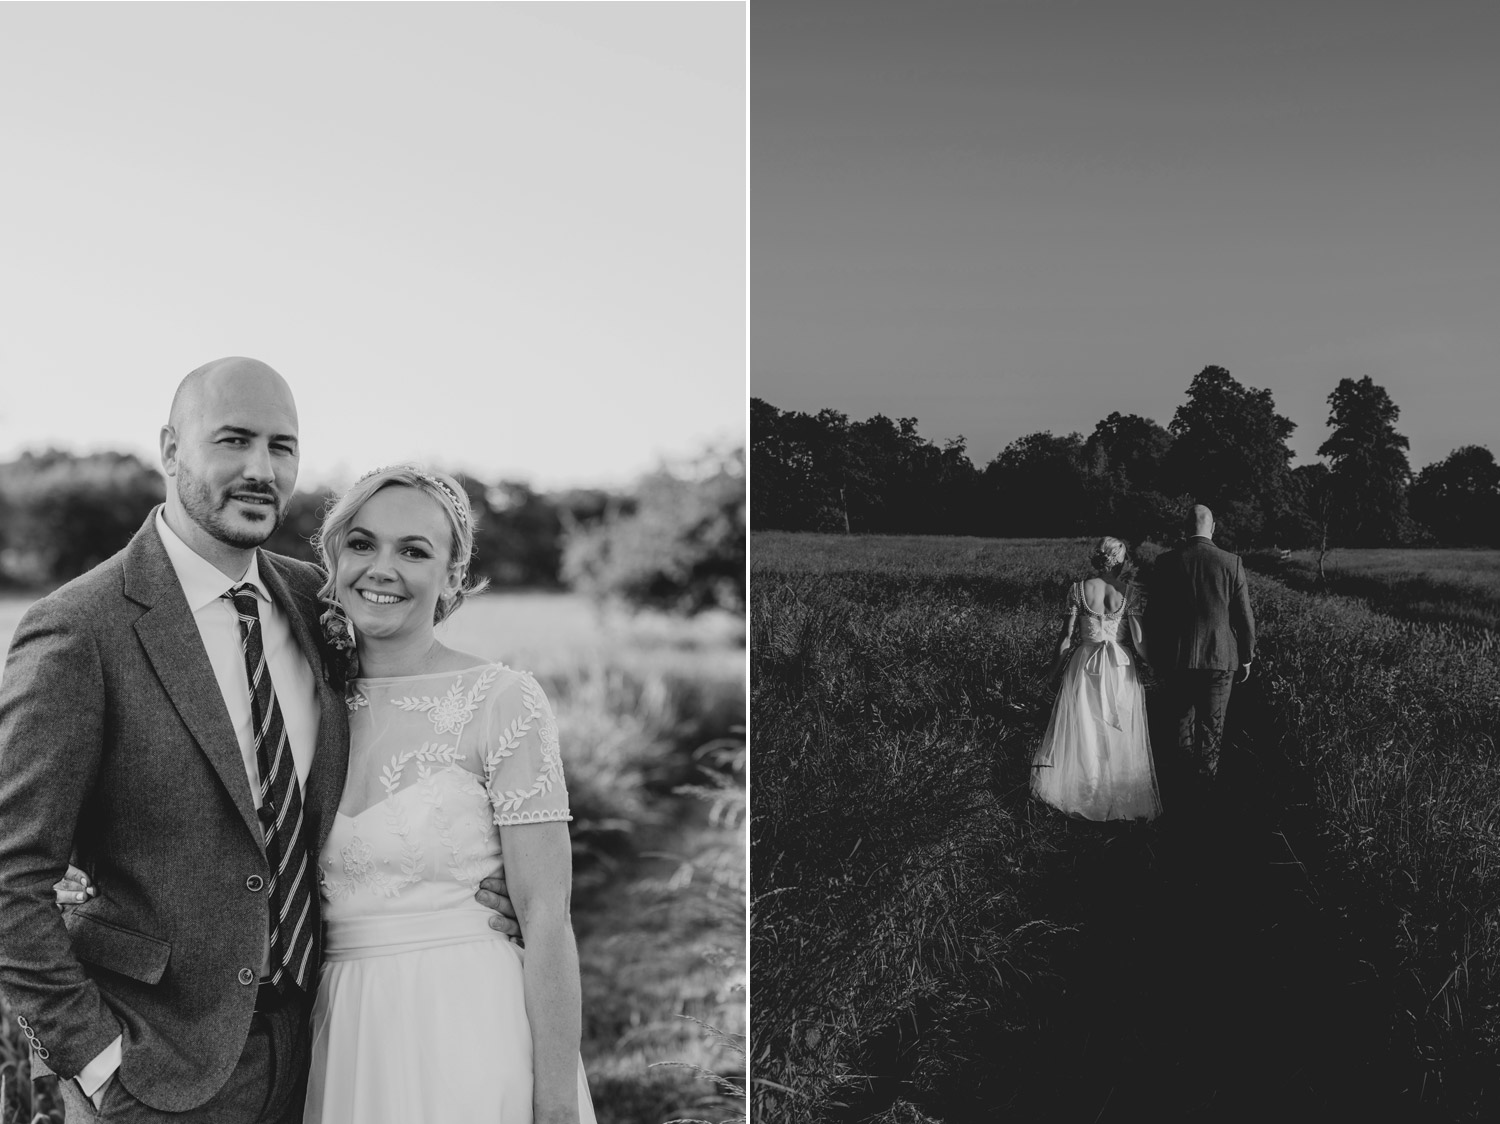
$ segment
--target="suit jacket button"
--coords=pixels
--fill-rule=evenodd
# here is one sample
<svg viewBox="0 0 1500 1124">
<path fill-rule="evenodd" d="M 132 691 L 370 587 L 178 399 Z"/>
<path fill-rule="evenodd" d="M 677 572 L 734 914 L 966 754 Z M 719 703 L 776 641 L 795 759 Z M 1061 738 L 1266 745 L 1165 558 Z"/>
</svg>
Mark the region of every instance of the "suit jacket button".
<svg viewBox="0 0 1500 1124">
<path fill-rule="evenodd" d="M 265 887 L 265 881 L 260 875 L 250 875 L 246 881 L 246 889 L 252 892 L 259 892 Z"/>
<path fill-rule="evenodd" d="M 238 974 L 238 980 L 241 985 L 249 985 L 255 981 L 255 974 L 253 970 L 249 968 L 241 968 Z"/>
</svg>

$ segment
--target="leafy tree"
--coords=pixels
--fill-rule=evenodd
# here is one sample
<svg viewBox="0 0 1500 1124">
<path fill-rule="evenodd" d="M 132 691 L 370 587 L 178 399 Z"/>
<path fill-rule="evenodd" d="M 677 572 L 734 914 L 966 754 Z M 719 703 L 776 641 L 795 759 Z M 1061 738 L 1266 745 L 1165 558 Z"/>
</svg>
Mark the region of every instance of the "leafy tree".
<svg viewBox="0 0 1500 1124">
<path fill-rule="evenodd" d="M 27 453 L 0 468 L 0 492 L 4 497 L 5 518 L 4 547 L 0 568 L 11 581 L 31 585 L 53 585 L 76 577 L 122 549 L 165 495 L 162 476 L 135 455 L 105 452 L 81 456 L 51 449 L 39 454 Z"/>
<path fill-rule="evenodd" d="M 1333 431 L 1316 452 L 1331 460 L 1335 534 L 1348 545 L 1368 545 L 1406 541 L 1413 531 L 1407 512 L 1407 490 L 1411 475 L 1407 457 L 1408 439 L 1394 428 L 1400 411 L 1384 389 L 1365 376 L 1358 380 L 1343 378 L 1329 397 L 1330 411 L 1328 422 Z"/>
<path fill-rule="evenodd" d="M 753 480 L 753 518 L 756 526 L 765 529 L 848 531 L 850 493 L 867 484 L 849 446 L 848 416 L 826 408 L 814 416 L 796 412 L 782 412 L 760 399 L 751 399 L 751 460 Z"/>
<path fill-rule="evenodd" d="M 936 446 L 919 435 L 917 418 L 891 419 L 881 414 L 853 423 L 845 414 L 825 408 L 814 415 L 781 411 L 760 399 L 751 399 L 752 519 L 756 527 L 770 529 L 953 533 L 971 528 L 975 517 L 978 474 L 968 457 L 961 437 Z"/>
<path fill-rule="evenodd" d="M 504 481 L 490 485 L 466 476 L 458 476 L 476 514 L 475 556 L 471 564 L 475 574 L 489 578 L 494 588 L 560 586 L 564 541 L 569 529 L 600 521 L 611 510 L 624 514 L 634 510 L 634 498 L 609 497 L 605 492 L 576 491 L 557 496 L 538 493 L 524 482 Z"/>
<path fill-rule="evenodd" d="M 1072 535 L 1089 530 L 1091 510 L 1088 500 L 1084 442 L 1080 433 L 1057 436 L 1045 431 L 1024 436 L 1008 444 L 984 470 L 983 480 L 989 518 L 988 532 L 1001 536 L 1040 537 Z"/>
<path fill-rule="evenodd" d="M 564 550 L 563 575 L 571 585 L 600 599 L 616 599 L 630 605 L 691 614 L 716 607 L 739 613 L 745 602 L 745 493 L 744 452 L 741 448 L 724 458 L 708 458 L 687 476 L 660 471 L 641 482 L 633 511 L 568 533 Z"/>
<path fill-rule="evenodd" d="M 1191 492 L 1193 501 L 1208 504 L 1215 512 L 1220 537 L 1228 545 L 1248 545 L 1272 530 L 1289 513 L 1288 485 L 1292 452 L 1286 443 L 1296 425 L 1276 412 L 1270 389 L 1255 390 L 1239 384 L 1224 367 L 1207 366 L 1194 377 L 1189 387 L 1186 402 L 1178 408 L 1168 428 L 1174 440 L 1163 466 L 1172 491 Z"/>
<path fill-rule="evenodd" d="M 1173 440 L 1168 431 L 1150 418 L 1114 412 L 1098 423 L 1083 447 L 1087 475 L 1088 507 L 1091 512 L 1089 533 L 1109 533 L 1134 541 L 1172 537 L 1180 526 L 1185 500 L 1164 493 L 1167 479 L 1162 469 Z"/>
<path fill-rule="evenodd" d="M 1119 491 L 1145 492 L 1161 490 L 1161 473 L 1164 461 L 1172 443 L 1171 434 L 1154 420 L 1137 415 L 1125 415 L 1114 411 L 1096 425 L 1085 446 L 1091 465 L 1117 479 Z"/>
<path fill-rule="evenodd" d="M 1411 513 L 1419 524 L 1441 543 L 1449 545 L 1500 545 L 1500 468 L 1492 452 L 1484 446 L 1468 445 L 1454 450 L 1445 458 L 1422 469 L 1412 483 L 1409 494 Z"/>
</svg>

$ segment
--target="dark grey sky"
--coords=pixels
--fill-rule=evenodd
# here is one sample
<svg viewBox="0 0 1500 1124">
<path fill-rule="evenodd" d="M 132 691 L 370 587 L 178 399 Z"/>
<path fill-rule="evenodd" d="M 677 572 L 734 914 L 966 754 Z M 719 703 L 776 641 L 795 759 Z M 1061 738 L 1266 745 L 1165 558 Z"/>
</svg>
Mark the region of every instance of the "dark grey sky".
<svg viewBox="0 0 1500 1124">
<path fill-rule="evenodd" d="M 1500 447 L 1500 18 L 1490 3 L 982 3 L 756 0 L 752 6 L 752 393 L 784 409 L 838 408 L 856 417 L 914 415 L 932 440 L 963 434 L 981 466 L 1011 440 L 1039 430 L 1086 432 L 1112 409 L 1168 421 L 1193 375 L 1206 364 L 1225 365 L 1244 385 L 1272 388 L 1279 410 L 1299 425 L 1291 445 L 1306 460 L 1326 435 L 1327 397 L 1341 377 L 1369 375 L 1397 401 L 1415 469 L 1468 442 Z"/>
</svg>

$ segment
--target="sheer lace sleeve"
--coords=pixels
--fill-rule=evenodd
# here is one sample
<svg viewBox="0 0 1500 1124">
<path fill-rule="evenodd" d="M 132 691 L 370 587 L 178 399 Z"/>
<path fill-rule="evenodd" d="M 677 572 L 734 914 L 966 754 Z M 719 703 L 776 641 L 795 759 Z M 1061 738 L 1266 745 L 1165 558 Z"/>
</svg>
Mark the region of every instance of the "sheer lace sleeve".
<svg viewBox="0 0 1500 1124">
<path fill-rule="evenodd" d="M 517 672 L 514 679 L 496 694 L 487 732 L 484 762 L 485 783 L 497 826 L 502 827 L 528 823 L 571 820 L 556 721 L 542 688 L 531 675 Z"/>
<path fill-rule="evenodd" d="M 1068 588 L 1065 603 L 1060 607 L 1059 618 L 1064 619 L 1070 618 L 1078 612 L 1081 604 L 1081 583 L 1072 583 Z"/>
</svg>

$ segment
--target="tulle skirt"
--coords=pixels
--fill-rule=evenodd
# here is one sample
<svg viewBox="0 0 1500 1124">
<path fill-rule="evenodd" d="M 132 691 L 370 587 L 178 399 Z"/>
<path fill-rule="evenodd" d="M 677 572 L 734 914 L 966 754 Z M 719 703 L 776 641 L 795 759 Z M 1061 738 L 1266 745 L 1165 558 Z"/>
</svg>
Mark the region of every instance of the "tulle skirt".
<svg viewBox="0 0 1500 1124">
<path fill-rule="evenodd" d="M 1040 799 L 1062 810 L 1092 820 L 1153 818 L 1162 810 L 1147 726 L 1143 688 L 1134 662 L 1117 642 L 1107 641 L 1082 643 L 1067 663 L 1042 743 L 1033 760 L 1032 790 Z"/>
<path fill-rule="evenodd" d="M 532 1124 L 531 1034 L 525 1008 L 521 950 L 488 928 L 487 911 L 444 911 L 434 913 L 361 918 L 329 923 L 328 947 L 312 1019 L 312 1058 L 303 1124 L 455 1124 L 461 1122 Z M 595 1117 L 580 1062 L 578 1081 L 581 1124 L 594 1124 Z"/>
</svg>

